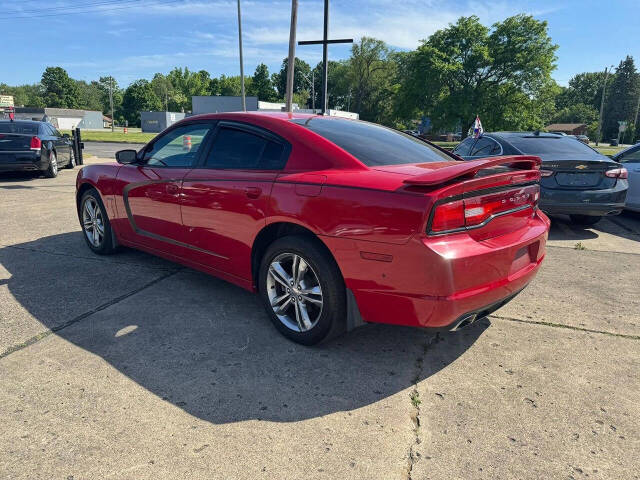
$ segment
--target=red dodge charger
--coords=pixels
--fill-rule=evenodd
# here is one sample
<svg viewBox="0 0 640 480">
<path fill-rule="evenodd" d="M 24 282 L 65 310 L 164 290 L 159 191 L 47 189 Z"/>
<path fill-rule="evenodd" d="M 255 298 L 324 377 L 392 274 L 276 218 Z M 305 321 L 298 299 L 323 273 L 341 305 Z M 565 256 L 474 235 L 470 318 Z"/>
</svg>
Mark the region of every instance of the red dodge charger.
<svg viewBox="0 0 640 480">
<path fill-rule="evenodd" d="M 214 275 L 259 294 L 274 325 L 288 338 L 308 346 L 368 321 L 454 330 L 485 316 L 509 301 L 533 279 L 544 257 L 549 220 L 538 208 L 540 159 L 529 156 L 497 157 L 465 162 L 431 144 L 380 125 L 336 117 L 279 113 L 224 113 L 189 117 L 161 133 L 140 151 L 126 150 L 116 153 L 117 163 L 85 166 L 77 175 L 77 210 L 87 244 L 97 254 L 113 253 L 119 245 L 140 249 Z"/>
</svg>

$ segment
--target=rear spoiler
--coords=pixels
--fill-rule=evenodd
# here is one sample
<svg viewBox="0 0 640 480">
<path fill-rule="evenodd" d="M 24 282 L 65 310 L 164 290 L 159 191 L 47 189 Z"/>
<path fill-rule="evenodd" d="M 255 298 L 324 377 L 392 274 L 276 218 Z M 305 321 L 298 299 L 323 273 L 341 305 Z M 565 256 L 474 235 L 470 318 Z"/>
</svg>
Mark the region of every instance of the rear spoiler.
<svg viewBox="0 0 640 480">
<path fill-rule="evenodd" d="M 404 184 L 430 186 L 439 185 L 463 176 L 472 176 L 479 170 L 499 165 L 503 165 L 522 170 L 538 170 L 542 160 L 538 156 L 518 155 L 512 156 L 500 156 L 470 161 L 460 162 L 454 165 L 430 171 L 430 172 L 408 178 L 404 180 Z"/>
</svg>

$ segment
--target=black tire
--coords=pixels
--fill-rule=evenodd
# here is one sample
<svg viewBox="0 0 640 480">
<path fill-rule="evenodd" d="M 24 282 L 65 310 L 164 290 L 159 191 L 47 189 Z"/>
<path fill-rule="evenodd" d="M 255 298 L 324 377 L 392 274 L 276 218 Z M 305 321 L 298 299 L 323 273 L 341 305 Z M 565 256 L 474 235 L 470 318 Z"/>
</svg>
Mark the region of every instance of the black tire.
<svg viewBox="0 0 640 480">
<path fill-rule="evenodd" d="M 70 155 L 70 159 L 66 167 L 68 169 L 73 169 L 76 165 L 75 155 L 73 149 L 71 149 Z"/>
<path fill-rule="evenodd" d="M 305 345 L 314 345 L 334 337 L 346 330 L 346 291 L 342 276 L 335 261 L 317 240 L 308 237 L 291 235 L 279 238 L 268 247 L 261 261 L 258 279 L 258 289 L 266 311 L 274 325 L 284 336 L 297 343 Z M 278 257 L 285 257 L 289 254 L 300 256 L 312 270 L 304 269 L 309 274 L 313 274 L 321 289 L 322 306 L 315 316 L 315 324 L 309 329 L 305 331 L 296 331 L 286 325 L 274 312 L 269 295 L 275 284 L 273 277 L 268 280 L 270 264 Z M 305 311 L 318 308 L 307 301 Z M 283 289 L 283 283 L 277 283 L 277 289 Z M 289 308 L 296 310 L 296 305 L 290 303 Z M 303 299 L 298 303 L 306 304 Z M 272 294 L 278 295 L 273 290 Z"/>
<path fill-rule="evenodd" d="M 54 178 L 57 176 L 59 168 L 58 169 L 57 157 L 54 151 L 52 150 L 49 154 L 49 166 L 44 172 L 45 177 L 50 178 Z"/>
<path fill-rule="evenodd" d="M 106 210 L 98 192 L 94 189 L 90 189 L 83 194 L 80 201 L 79 217 L 84 239 L 87 244 L 92 251 L 97 254 L 104 255 L 113 254 L 116 250 L 113 234 L 108 216 Z M 98 232 L 98 241 L 94 243 L 88 238 L 95 238 L 93 235 L 93 228 L 95 228 L 96 223 L 90 231 L 85 222 L 90 218 L 93 219 L 87 210 L 85 213 L 85 208 L 90 202 L 92 210 L 94 207 L 99 209 L 99 213 L 95 213 L 100 218 L 103 231 L 101 237 Z"/>
<path fill-rule="evenodd" d="M 599 216 L 577 215 L 570 215 L 571 221 L 576 224 L 586 226 L 590 226 L 596 224 L 603 217 Z"/>
</svg>

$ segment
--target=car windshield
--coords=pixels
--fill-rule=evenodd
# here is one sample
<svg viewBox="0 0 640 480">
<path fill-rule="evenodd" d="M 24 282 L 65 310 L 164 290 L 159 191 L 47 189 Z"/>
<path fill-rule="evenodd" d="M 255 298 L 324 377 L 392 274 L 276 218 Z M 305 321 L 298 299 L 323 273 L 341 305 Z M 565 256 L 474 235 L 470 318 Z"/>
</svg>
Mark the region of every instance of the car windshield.
<svg viewBox="0 0 640 480">
<path fill-rule="evenodd" d="M 362 121 L 334 118 L 312 117 L 308 119 L 294 119 L 293 122 L 301 125 L 322 136 L 346 151 L 368 166 L 373 166 L 452 161 L 451 157 L 428 144 L 414 137 L 392 129 L 375 124 Z"/>
<path fill-rule="evenodd" d="M 37 135 L 38 131 L 38 126 L 37 124 L 21 122 L 0 122 L 0 133 L 9 133 L 22 134 Z"/>
<path fill-rule="evenodd" d="M 506 138 L 510 143 L 525 154 L 540 155 L 560 154 L 563 155 L 575 155 L 599 157 L 600 155 L 590 147 L 581 142 L 575 138 L 566 136 L 540 136 L 531 135 L 527 136 L 515 136 Z"/>
</svg>

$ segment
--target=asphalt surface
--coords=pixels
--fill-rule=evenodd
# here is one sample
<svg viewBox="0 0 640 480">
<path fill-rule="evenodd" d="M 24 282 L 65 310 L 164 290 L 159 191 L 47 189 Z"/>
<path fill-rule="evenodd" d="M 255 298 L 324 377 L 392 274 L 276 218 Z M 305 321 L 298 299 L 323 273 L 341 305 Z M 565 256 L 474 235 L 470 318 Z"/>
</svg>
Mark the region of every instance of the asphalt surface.
<svg viewBox="0 0 640 480">
<path fill-rule="evenodd" d="M 74 208 L 74 171 L 62 170 L 56 180 L 17 175 L 0 175 L 0 479 L 165 479 L 188 478 L 227 479 L 351 479 L 554 478 L 637 479 L 640 444 L 640 215 L 626 214 L 585 229 L 554 218 L 546 259 L 538 276 L 524 292 L 490 317 L 458 333 L 436 334 L 416 329 L 369 324 L 316 349 L 291 344 L 274 330 L 254 295 L 214 278 L 130 249 L 111 256 L 94 256 L 85 245 Z"/>
<path fill-rule="evenodd" d="M 143 144 L 106 142 L 88 142 L 84 141 L 84 152 L 99 158 L 112 160 L 115 159 L 115 153 L 120 150 L 125 149 L 132 149 L 139 150 L 145 145 Z"/>
</svg>

